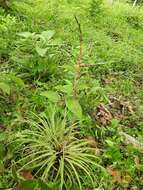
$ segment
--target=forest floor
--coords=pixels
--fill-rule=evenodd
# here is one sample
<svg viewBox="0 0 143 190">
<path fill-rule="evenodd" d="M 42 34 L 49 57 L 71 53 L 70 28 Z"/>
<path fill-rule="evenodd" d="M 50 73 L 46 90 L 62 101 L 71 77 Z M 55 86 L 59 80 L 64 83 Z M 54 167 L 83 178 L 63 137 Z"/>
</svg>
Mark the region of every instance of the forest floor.
<svg viewBox="0 0 143 190">
<path fill-rule="evenodd" d="M 38 115 L 45 114 L 52 108 L 56 110 L 62 117 L 66 111 L 68 120 L 72 123 L 77 123 L 79 133 L 81 138 L 87 139 L 89 143 L 96 151 L 99 160 L 98 163 L 106 170 L 102 172 L 100 169 L 94 170 L 95 184 L 95 189 L 116 190 L 124 189 L 139 190 L 143 189 L 143 90 L 143 7 L 133 7 L 126 3 L 116 3 L 112 5 L 99 1 L 81 0 L 74 0 L 70 1 L 66 0 L 59 1 L 53 0 L 34 0 L 21 1 L 13 0 L 6 9 L 0 7 L 0 188 L 11 189 L 21 189 L 16 180 L 17 170 L 12 167 L 19 156 L 10 142 L 13 136 L 22 131 L 26 128 L 25 119 L 33 117 L 31 113 Z M 33 179 L 34 171 L 26 171 L 19 175 L 26 180 Z M 85 179 L 82 188 L 86 190 L 92 189 L 89 184 L 88 180 Z M 32 190 L 32 186 L 27 187 L 25 190 Z M 59 188 L 52 188 L 55 190 Z"/>
</svg>

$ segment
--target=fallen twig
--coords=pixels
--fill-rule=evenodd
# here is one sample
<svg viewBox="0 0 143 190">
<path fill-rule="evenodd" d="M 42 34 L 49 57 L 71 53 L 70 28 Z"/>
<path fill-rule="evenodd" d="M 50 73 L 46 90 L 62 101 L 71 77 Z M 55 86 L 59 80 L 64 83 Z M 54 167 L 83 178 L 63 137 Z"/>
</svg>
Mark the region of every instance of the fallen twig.
<svg viewBox="0 0 143 190">
<path fill-rule="evenodd" d="M 133 4 L 133 6 L 134 8 L 138 0 L 135 0 Z"/>
<path fill-rule="evenodd" d="M 143 152 L 143 143 L 139 141 L 135 138 L 123 132 L 120 132 L 120 135 L 124 137 L 125 137 L 125 142 L 124 140 L 125 144 L 129 145 L 127 144 L 132 144 L 134 148 L 138 149 L 140 152 Z"/>
</svg>

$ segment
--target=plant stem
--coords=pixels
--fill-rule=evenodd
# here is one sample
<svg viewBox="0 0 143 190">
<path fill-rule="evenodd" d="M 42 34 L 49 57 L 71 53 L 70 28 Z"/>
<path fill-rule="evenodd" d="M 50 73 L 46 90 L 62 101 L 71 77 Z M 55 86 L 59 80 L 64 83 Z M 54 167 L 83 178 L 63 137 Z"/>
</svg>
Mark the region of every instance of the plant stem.
<svg viewBox="0 0 143 190">
<path fill-rule="evenodd" d="M 135 0 L 133 4 L 133 6 L 134 8 L 137 2 L 137 0 Z"/>
<path fill-rule="evenodd" d="M 81 73 L 80 75 L 81 71 L 81 61 L 83 54 L 83 37 L 81 27 L 81 25 L 77 17 L 75 16 L 74 15 L 77 24 L 78 26 L 79 36 L 80 44 L 80 48 L 76 63 L 75 68 L 75 75 L 73 89 L 74 93 L 74 97 L 77 98 L 78 94 L 78 84 L 80 77 Z"/>
</svg>

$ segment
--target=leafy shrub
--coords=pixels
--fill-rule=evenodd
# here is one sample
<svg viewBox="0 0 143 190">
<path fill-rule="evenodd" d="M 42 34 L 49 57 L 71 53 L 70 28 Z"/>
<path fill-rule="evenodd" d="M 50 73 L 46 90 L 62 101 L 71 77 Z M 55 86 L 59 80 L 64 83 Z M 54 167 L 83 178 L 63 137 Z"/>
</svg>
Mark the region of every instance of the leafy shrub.
<svg viewBox="0 0 143 190">
<path fill-rule="evenodd" d="M 1 0 L 0 3 L 0 7 L 7 9 L 8 7 L 8 1 L 6 0 Z"/>
<path fill-rule="evenodd" d="M 88 142 L 82 139 L 78 139 L 78 132 L 76 131 L 74 126 L 67 126 L 66 119 L 60 119 L 58 115 L 58 118 L 54 112 L 48 120 L 46 116 L 41 117 L 37 116 L 38 120 L 37 121 L 29 120 L 30 128 L 22 131 L 16 136 L 17 140 L 16 141 L 21 145 L 18 150 L 21 152 L 21 159 L 17 162 L 23 167 L 19 170 L 28 169 L 34 169 L 35 173 L 40 176 L 44 181 L 48 182 L 48 180 L 59 181 L 61 190 L 64 188 L 69 189 L 75 185 L 79 186 L 80 189 L 82 189 L 82 183 L 83 179 L 82 176 L 86 174 L 93 184 L 93 178 L 92 167 L 97 165 L 97 158 L 95 155 L 95 150 L 88 146 Z"/>
<path fill-rule="evenodd" d="M 49 78 L 49 75 L 54 75 L 57 71 L 60 58 L 60 47 L 59 42 L 55 39 L 54 41 L 53 37 L 55 32 L 50 30 L 48 31 L 44 31 L 40 33 L 42 34 L 37 34 L 29 32 L 25 32 L 19 33 L 20 39 L 16 42 L 16 46 L 15 50 L 11 53 L 11 60 L 17 63 L 18 67 L 18 69 L 23 70 L 24 73 L 28 73 L 29 74 L 35 78 L 41 78 L 45 77 Z"/>
<path fill-rule="evenodd" d="M 90 13 L 90 16 L 95 17 L 97 17 L 99 13 L 100 13 L 102 9 L 101 8 L 102 0 L 91 0 L 90 7 L 90 11 L 89 9 Z"/>
<path fill-rule="evenodd" d="M 24 88 L 24 82 L 18 77 L 14 75 L 16 74 L 12 73 L 1 73 L 0 80 L 0 91 L 1 91 L 5 94 L 10 95 L 11 91 L 15 91 L 14 90 L 16 91 L 16 89 L 20 90 L 20 89 Z"/>
<path fill-rule="evenodd" d="M 6 16 L 0 15 L 0 60 L 2 56 L 8 55 L 8 54 L 10 50 L 10 46 L 12 42 L 12 41 L 15 36 L 14 32 L 16 31 L 16 26 L 17 22 L 15 17 L 8 15 Z"/>
</svg>

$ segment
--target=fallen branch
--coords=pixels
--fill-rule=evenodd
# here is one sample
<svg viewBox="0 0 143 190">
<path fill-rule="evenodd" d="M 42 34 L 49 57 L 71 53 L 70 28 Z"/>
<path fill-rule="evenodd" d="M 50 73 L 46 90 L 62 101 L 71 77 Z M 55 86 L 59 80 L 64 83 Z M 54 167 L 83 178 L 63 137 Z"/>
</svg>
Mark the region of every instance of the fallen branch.
<svg viewBox="0 0 143 190">
<path fill-rule="evenodd" d="M 134 148 L 138 149 L 140 152 L 143 152 L 143 143 L 139 141 L 135 138 L 123 132 L 119 132 L 121 133 L 119 134 L 125 138 L 125 142 L 124 140 L 125 144 L 129 145 L 127 144 L 132 144 Z"/>
<path fill-rule="evenodd" d="M 105 62 L 101 63 L 91 64 L 80 64 L 80 67 L 94 67 L 98 65 L 103 65 L 107 63 Z"/>
<path fill-rule="evenodd" d="M 138 0 L 135 0 L 133 4 L 133 7 L 135 7 L 137 3 Z"/>
</svg>

